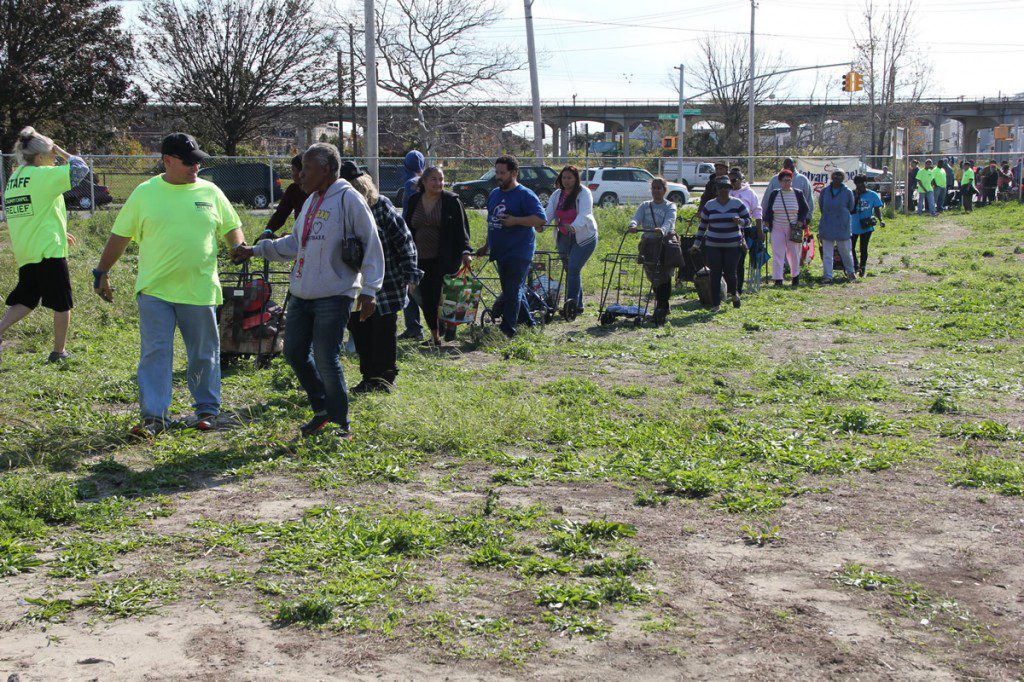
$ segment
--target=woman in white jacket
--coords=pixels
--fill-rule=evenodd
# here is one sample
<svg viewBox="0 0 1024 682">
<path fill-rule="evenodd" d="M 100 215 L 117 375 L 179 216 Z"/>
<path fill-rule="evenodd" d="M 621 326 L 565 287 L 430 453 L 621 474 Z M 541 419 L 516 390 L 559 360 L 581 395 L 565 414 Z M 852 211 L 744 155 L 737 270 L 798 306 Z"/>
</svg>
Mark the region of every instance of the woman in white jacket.
<svg viewBox="0 0 1024 682">
<path fill-rule="evenodd" d="M 556 244 L 566 275 L 565 317 L 569 319 L 583 311 L 583 300 L 581 271 L 595 250 L 598 240 L 597 224 L 593 214 L 593 197 L 589 189 L 581 184 L 579 170 L 574 165 L 566 165 L 556 178 L 556 188 L 549 199 L 545 209 L 547 220 L 557 225 Z"/>
</svg>

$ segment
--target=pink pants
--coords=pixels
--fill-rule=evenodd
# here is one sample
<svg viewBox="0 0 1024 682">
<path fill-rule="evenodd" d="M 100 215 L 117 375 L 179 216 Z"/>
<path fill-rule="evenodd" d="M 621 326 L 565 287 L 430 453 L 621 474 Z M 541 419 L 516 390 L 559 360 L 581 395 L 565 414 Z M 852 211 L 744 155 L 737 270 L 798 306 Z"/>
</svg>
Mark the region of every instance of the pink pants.
<svg viewBox="0 0 1024 682">
<path fill-rule="evenodd" d="M 791 274 L 798 277 L 800 270 L 800 261 L 802 244 L 790 241 L 788 229 L 775 228 L 771 231 L 772 271 L 772 280 L 779 281 L 783 279 L 785 259 L 789 262 Z"/>
</svg>

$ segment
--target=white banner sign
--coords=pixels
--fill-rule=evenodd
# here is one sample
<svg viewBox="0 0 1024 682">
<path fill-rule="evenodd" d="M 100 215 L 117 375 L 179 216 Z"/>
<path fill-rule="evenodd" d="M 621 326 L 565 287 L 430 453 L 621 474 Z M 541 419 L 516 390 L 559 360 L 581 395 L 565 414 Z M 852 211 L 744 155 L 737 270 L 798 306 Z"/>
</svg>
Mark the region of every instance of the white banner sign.
<svg viewBox="0 0 1024 682">
<path fill-rule="evenodd" d="M 842 170 L 846 173 L 848 182 L 861 171 L 862 165 L 859 157 L 851 156 L 825 158 L 819 157 L 813 158 L 795 157 L 796 168 L 798 172 L 808 177 L 814 188 L 818 190 L 831 181 L 831 173 L 836 169 Z"/>
</svg>

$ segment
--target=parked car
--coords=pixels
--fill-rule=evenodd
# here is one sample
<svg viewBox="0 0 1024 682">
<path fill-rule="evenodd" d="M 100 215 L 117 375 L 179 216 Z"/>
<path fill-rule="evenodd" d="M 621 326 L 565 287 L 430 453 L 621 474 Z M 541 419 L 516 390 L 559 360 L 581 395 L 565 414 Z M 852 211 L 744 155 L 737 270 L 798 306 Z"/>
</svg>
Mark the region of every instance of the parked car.
<svg viewBox="0 0 1024 682">
<path fill-rule="evenodd" d="M 404 194 L 404 170 L 401 165 L 389 164 L 380 164 L 378 168 L 379 174 L 378 190 L 380 194 L 388 197 L 396 207 L 400 210 Z M 363 173 L 368 173 L 368 167 L 360 164 L 359 168 Z"/>
<path fill-rule="evenodd" d="M 714 174 L 714 167 L 712 163 L 706 162 L 693 162 L 683 161 L 682 166 L 682 177 L 681 182 L 690 192 L 696 187 L 703 189 Z M 663 174 L 666 179 L 678 181 L 680 177 L 679 170 L 680 162 L 676 159 L 666 159 L 663 163 Z"/>
<path fill-rule="evenodd" d="M 94 200 L 97 207 L 111 203 L 113 199 L 108 187 L 97 183 L 94 175 L 91 173 L 77 185 L 63 195 L 67 210 L 92 210 Z"/>
<path fill-rule="evenodd" d="M 261 209 L 269 207 L 283 196 L 280 177 L 267 163 L 228 163 L 202 168 L 199 172 L 199 177 L 214 183 L 222 190 L 229 201 Z"/>
<path fill-rule="evenodd" d="M 650 172 L 640 168 L 613 167 L 589 169 L 582 174 L 582 180 L 592 192 L 596 203 L 604 207 L 622 204 L 638 204 L 650 198 L 650 184 L 654 177 Z M 689 190 L 685 185 L 672 182 L 668 182 L 667 200 L 680 205 L 688 203 L 690 198 Z"/>
<path fill-rule="evenodd" d="M 457 194 L 466 206 L 484 210 L 487 206 L 488 196 L 493 188 L 497 187 L 494 170 L 492 168 L 476 180 L 451 184 L 451 190 Z M 557 172 L 548 166 L 520 166 L 518 182 L 535 192 L 542 203 L 546 204 L 553 190 Z"/>
</svg>

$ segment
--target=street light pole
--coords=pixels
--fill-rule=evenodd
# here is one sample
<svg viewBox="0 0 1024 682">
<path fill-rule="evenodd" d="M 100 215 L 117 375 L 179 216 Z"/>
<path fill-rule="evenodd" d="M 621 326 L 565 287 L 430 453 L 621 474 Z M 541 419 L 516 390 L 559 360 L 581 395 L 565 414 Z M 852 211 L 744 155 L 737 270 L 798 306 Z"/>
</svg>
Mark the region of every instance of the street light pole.
<svg viewBox="0 0 1024 682">
<path fill-rule="evenodd" d="M 365 77 L 367 96 L 367 123 L 365 133 L 365 143 L 366 161 L 369 172 L 375 184 L 379 186 L 378 112 L 377 107 L 377 80 L 375 58 L 375 23 L 374 0 L 364 0 L 365 44 L 366 63 L 365 67 L 366 73 Z"/>
<path fill-rule="evenodd" d="M 683 183 L 683 176 L 684 143 L 685 127 L 685 97 L 684 93 L 685 85 L 685 68 L 684 63 L 676 67 L 679 71 L 679 95 L 677 141 L 677 182 Z"/>
<path fill-rule="evenodd" d="M 337 141 L 340 154 L 345 155 L 345 136 L 343 128 L 345 97 L 344 64 L 342 50 L 337 50 L 337 76 L 338 98 L 338 132 Z M 351 74 L 353 78 L 355 74 Z"/>
<path fill-rule="evenodd" d="M 356 104 L 355 62 L 354 43 L 354 27 L 350 22 L 348 25 L 349 43 L 350 82 L 351 128 L 352 150 L 353 157 L 357 157 L 359 153 L 358 148 L 356 126 L 357 119 Z"/>
<path fill-rule="evenodd" d="M 534 155 L 539 164 L 544 158 L 544 150 L 543 146 L 544 132 L 541 116 L 541 111 L 538 70 L 533 27 L 532 6 L 534 0 L 524 0 L 524 4 L 529 64 L 531 84 L 532 107 L 533 111 Z"/>
<path fill-rule="evenodd" d="M 571 149 L 573 141 L 578 134 L 578 130 L 577 121 L 574 120 L 571 125 L 572 127 L 572 134 L 568 144 L 566 144 L 566 150 L 571 153 Z M 574 110 L 576 105 L 577 94 L 574 93 L 572 96 Z M 573 113 L 575 116 L 575 111 Z"/>
<path fill-rule="evenodd" d="M 755 20 L 756 0 L 751 0 L 750 42 L 748 102 L 748 151 L 747 176 L 750 183 L 754 183 L 755 128 L 755 105 L 754 101 L 755 83 Z"/>
</svg>

